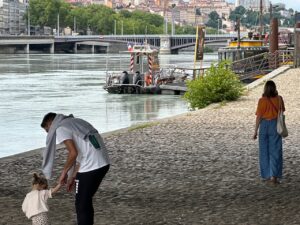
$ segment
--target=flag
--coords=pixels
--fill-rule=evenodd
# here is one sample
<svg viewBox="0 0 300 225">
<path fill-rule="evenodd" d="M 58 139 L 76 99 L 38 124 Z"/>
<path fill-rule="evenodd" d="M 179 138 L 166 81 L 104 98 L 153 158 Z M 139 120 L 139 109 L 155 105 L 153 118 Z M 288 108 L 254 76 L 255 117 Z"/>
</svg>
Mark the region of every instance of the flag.
<svg viewBox="0 0 300 225">
<path fill-rule="evenodd" d="M 204 46 L 204 37 L 205 35 L 204 30 L 203 28 L 205 27 L 198 26 L 197 29 L 196 44 L 195 48 L 196 60 L 203 60 Z"/>
<path fill-rule="evenodd" d="M 132 43 L 129 42 L 127 43 L 128 51 L 132 52 L 130 51 L 133 51 L 133 47 Z"/>
</svg>

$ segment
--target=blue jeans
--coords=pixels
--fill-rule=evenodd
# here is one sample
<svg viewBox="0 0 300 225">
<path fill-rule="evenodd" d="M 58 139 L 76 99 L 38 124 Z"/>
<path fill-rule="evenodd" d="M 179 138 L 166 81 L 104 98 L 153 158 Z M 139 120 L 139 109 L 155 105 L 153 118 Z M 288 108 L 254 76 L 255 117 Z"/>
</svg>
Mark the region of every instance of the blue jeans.
<svg viewBox="0 0 300 225">
<path fill-rule="evenodd" d="M 282 138 L 277 132 L 276 126 L 277 124 L 277 119 L 269 120 L 262 119 L 260 123 L 259 130 L 259 154 L 260 172 L 262 179 L 268 179 L 273 176 L 276 177 L 282 177 L 282 169 L 283 165 L 282 152 Z"/>
</svg>

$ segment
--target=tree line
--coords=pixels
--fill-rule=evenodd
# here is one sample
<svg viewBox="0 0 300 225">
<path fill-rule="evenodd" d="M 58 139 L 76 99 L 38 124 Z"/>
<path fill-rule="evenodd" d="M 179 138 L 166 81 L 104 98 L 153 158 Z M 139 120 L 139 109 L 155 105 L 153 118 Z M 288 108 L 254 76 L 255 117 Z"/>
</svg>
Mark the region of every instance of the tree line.
<svg viewBox="0 0 300 225">
<path fill-rule="evenodd" d="M 242 25 L 249 29 L 251 28 L 258 27 L 260 22 L 259 21 L 259 13 L 260 12 L 249 9 L 249 10 L 246 9 L 242 6 L 238 6 L 230 13 L 229 20 L 235 22 L 239 19 L 240 19 Z M 220 16 L 216 11 L 212 11 L 209 15 L 209 18 L 206 24 L 206 26 L 216 29 L 220 29 L 227 28 L 221 22 L 225 19 L 220 17 Z M 280 10 L 282 10 L 282 8 L 274 7 L 273 10 L 272 16 L 273 18 L 277 18 L 279 21 L 280 26 L 293 27 L 294 25 L 294 19 L 292 16 L 291 18 L 285 17 L 280 14 Z M 262 22 L 266 27 L 270 25 L 270 22 L 271 16 L 269 12 L 268 13 L 264 13 L 262 16 Z M 293 9 L 289 9 L 288 11 L 292 14 L 294 13 Z"/>
<path fill-rule="evenodd" d="M 34 26 L 56 28 L 59 20 L 59 27 L 70 27 L 73 31 L 76 25 L 76 32 L 83 34 L 86 34 L 89 29 L 94 34 L 110 35 L 111 34 L 121 34 L 121 33 L 130 35 L 139 34 L 164 34 L 164 19 L 162 16 L 137 10 L 130 12 L 124 8 L 117 11 L 103 5 L 98 5 L 94 4 L 85 6 L 79 4 L 73 5 L 62 0 L 30 0 L 30 4 L 24 18 L 30 20 L 30 24 Z M 176 34 L 195 34 L 195 28 L 191 26 L 176 26 Z M 171 33 L 171 25 L 169 24 L 168 29 L 168 33 Z"/>
<path fill-rule="evenodd" d="M 114 33 L 127 35 L 142 34 L 164 34 L 164 19 L 162 16 L 138 10 L 131 12 L 122 8 L 115 11 L 112 9 L 103 5 L 98 5 L 94 4 L 85 6 L 79 4 L 73 5 L 62 0 L 30 0 L 29 6 L 25 16 L 26 20 L 30 19 L 30 24 L 34 26 L 38 26 L 42 28 L 46 26 L 53 29 L 57 27 L 58 19 L 60 27 L 70 27 L 73 31 L 76 25 L 76 33 L 87 34 L 88 30 L 95 34 L 109 35 Z M 241 24 L 248 28 L 254 27 L 259 25 L 259 12 L 251 10 L 246 10 L 243 6 L 239 6 L 230 13 L 229 20 L 236 21 L 239 17 L 241 20 Z M 206 24 L 206 34 L 217 33 L 219 29 L 226 28 L 222 23 L 223 18 L 221 18 L 215 10 L 209 14 L 209 18 Z M 287 18 L 280 15 L 279 10 L 281 9 L 274 9 L 273 16 L 279 19 L 279 20 L 283 26 L 294 26 L 293 18 Z M 175 25 L 176 34 L 195 34 L 196 30 L 195 27 L 187 25 L 183 26 Z M 263 24 L 270 24 L 270 13 L 263 14 Z M 168 28 L 168 33 L 171 34 L 171 26 L 169 23 Z"/>
</svg>

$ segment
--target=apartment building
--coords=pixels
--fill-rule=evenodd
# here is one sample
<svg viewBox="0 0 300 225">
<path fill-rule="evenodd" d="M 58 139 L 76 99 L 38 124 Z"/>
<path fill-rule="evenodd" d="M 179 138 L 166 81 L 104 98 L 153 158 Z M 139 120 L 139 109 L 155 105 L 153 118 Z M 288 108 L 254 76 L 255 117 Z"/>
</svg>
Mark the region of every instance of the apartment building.
<svg viewBox="0 0 300 225">
<path fill-rule="evenodd" d="M 23 0 L 0 0 L 0 35 L 18 35 L 24 33 L 25 33 L 26 29 L 25 22 L 23 18 L 24 15 L 26 11 L 26 5 Z"/>
<path fill-rule="evenodd" d="M 179 14 L 180 20 L 179 19 L 180 24 L 184 24 L 195 25 L 203 24 L 208 21 L 204 19 L 207 18 L 207 14 L 205 13 L 201 13 L 201 15 L 197 15 L 196 12 L 196 8 L 193 6 L 189 6 L 185 8 L 180 8 Z"/>
<path fill-rule="evenodd" d="M 240 5 L 247 9 L 251 9 L 257 11 L 261 10 L 260 9 L 260 0 L 236 0 L 236 6 L 240 6 Z M 264 11 L 268 11 L 270 5 L 270 1 L 268 0 L 262 0 L 262 4 L 263 8 Z"/>
<path fill-rule="evenodd" d="M 216 11 L 219 15 L 220 17 L 224 18 L 228 18 L 230 14 L 230 13 L 234 8 L 235 7 L 234 4 L 226 2 L 225 0 L 195 0 L 194 3 L 198 7 L 199 7 L 201 14 L 208 14 L 212 12 L 212 11 Z"/>
</svg>

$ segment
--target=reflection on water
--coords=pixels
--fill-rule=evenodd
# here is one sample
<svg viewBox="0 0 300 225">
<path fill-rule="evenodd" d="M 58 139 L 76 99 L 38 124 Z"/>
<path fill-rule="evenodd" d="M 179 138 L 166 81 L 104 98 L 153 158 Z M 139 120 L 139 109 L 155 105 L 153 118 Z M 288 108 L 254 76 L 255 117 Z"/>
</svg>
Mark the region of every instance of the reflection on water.
<svg viewBox="0 0 300 225">
<path fill-rule="evenodd" d="M 106 67 L 109 71 L 116 69 L 121 62 L 107 61 L 107 55 L 83 55 L 0 55 L 0 113 L 1 117 L 0 124 L 0 157 L 18 153 L 44 146 L 46 135 L 40 127 L 40 123 L 44 114 L 51 111 L 67 114 L 71 113 L 89 121 L 101 132 L 106 132 L 126 127 L 133 124 L 183 113 L 188 111 L 187 105 L 180 96 L 154 95 L 117 95 L 107 94 L 103 89 Z M 161 62 L 169 64 L 186 65 L 192 65 L 193 54 L 161 56 Z M 122 63 L 126 64 L 129 60 L 129 56 L 121 55 Z M 213 54 L 209 60 L 217 59 Z M 113 55 L 115 58 L 120 55 Z"/>
</svg>

